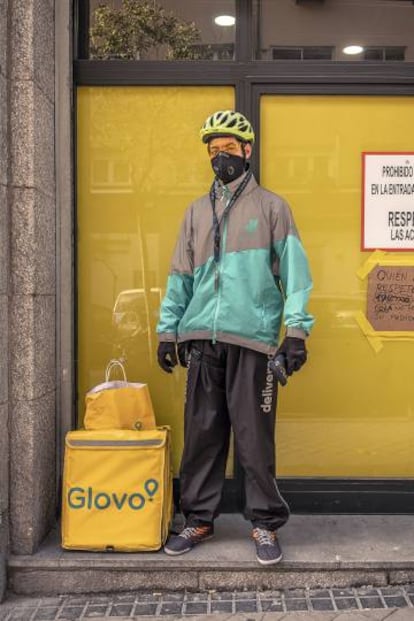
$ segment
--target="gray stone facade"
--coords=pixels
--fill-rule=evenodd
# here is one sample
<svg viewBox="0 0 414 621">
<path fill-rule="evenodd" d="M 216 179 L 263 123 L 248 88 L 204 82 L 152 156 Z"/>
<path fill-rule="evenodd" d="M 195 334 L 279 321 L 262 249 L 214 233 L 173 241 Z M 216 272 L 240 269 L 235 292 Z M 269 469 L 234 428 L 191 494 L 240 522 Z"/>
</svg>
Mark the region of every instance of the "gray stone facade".
<svg viewBox="0 0 414 621">
<path fill-rule="evenodd" d="M 8 393 L 8 323 L 7 319 L 8 311 L 8 266 L 9 262 L 8 237 L 9 226 L 8 215 L 8 179 L 9 175 L 8 164 L 8 89 L 9 80 L 7 33 L 8 0 L 0 0 L 0 352 L 0 427 L 1 431 L 0 436 L 0 602 L 4 595 L 6 580 L 6 560 L 8 548 L 8 481 L 9 477 L 8 464 L 9 460 L 8 415 L 9 398 Z"/>
<path fill-rule="evenodd" d="M 57 390 L 56 357 L 56 258 L 55 113 L 54 0 L 0 0 L 0 352 L 0 518 L 0 600 L 4 593 L 6 578 L 6 562 L 9 554 L 32 554 L 55 521 L 56 506 L 56 398 Z"/>
</svg>

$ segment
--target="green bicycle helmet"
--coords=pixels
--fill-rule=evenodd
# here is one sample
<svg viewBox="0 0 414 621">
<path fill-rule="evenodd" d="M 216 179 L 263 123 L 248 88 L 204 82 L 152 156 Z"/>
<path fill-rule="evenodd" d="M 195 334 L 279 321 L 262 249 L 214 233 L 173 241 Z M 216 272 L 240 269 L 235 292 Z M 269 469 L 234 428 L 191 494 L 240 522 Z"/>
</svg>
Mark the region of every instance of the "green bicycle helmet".
<svg viewBox="0 0 414 621">
<path fill-rule="evenodd" d="M 230 135 L 235 137 L 242 142 L 254 143 L 255 134 L 249 121 L 241 113 L 229 110 L 216 112 L 207 118 L 200 131 L 200 137 L 205 144 L 211 139 L 215 137 L 229 136 Z"/>
</svg>

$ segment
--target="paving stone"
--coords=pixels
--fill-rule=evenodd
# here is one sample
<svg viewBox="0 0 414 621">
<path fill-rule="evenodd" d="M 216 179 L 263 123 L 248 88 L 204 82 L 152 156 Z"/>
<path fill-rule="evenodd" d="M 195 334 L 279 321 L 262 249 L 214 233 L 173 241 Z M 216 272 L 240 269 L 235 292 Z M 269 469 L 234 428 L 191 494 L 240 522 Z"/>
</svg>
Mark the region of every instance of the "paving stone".
<svg viewBox="0 0 414 621">
<path fill-rule="evenodd" d="M 338 597 L 354 597 L 354 593 L 353 589 L 334 589 L 336 588 L 332 589 L 332 593 L 336 599 L 337 596 Z"/>
<path fill-rule="evenodd" d="M 169 615 L 181 614 L 182 604 L 181 602 L 163 602 L 160 612 L 160 614 L 164 615 L 168 614 Z M 137 614 L 136 612 L 135 610 L 135 614 Z"/>
<path fill-rule="evenodd" d="M 117 595 L 114 599 L 115 602 L 124 603 L 134 603 L 136 598 L 136 596 L 134 595 Z"/>
<path fill-rule="evenodd" d="M 304 599 L 291 599 L 289 598 L 285 600 L 286 611 L 295 611 L 308 610 L 308 605 L 306 600 Z"/>
<path fill-rule="evenodd" d="M 366 597 L 360 596 L 359 599 L 361 604 L 364 609 L 381 608 L 385 608 L 380 597 Z"/>
<path fill-rule="evenodd" d="M 104 605 L 104 604 L 108 605 L 110 604 L 112 600 L 107 596 L 101 596 L 99 597 L 93 596 L 88 600 L 88 604 L 91 605 Z"/>
<path fill-rule="evenodd" d="M 414 612 L 413 609 L 404 608 L 404 609 L 392 611 L 390 615 L 387 617 L 387 621 L 413 621 L 414 616 Z"/>
<path fill-rule="evenodd" d="M 305 598 L 305 590 L 303 589 L 288 589 L 290 590 L 285 590 L 283 591 L 285 598 L 285 599 L 290 598 Z"/>
<path fill-rule="evenodd" d="M 348 597 L 350 598 L 335 598 L 335 603 L 339 611 L 340 610 L 345 610 L 358 609 L 358 604 L 355 598 L 354 598 Z"/>
<path fill-rule="evenodd" d="M 213 592 L 211 595 L 212 600 L 228 600 L 232 601 L 233 597 L 233 592 L 226 592 L 222 591 L 224 592 Z"/>
<path fill-rule="evenodd" d="M 279 597 L 281 597 L 282 593 L 282 591 L 278 590 L 268 590 L 264 591 L 259 591 L 258 594 L 259 594 L 261 598 L 269 599 L 273 599 Z"/>
<path fill-rule="evenodd" d="M 330 611 L 328 612 L 315 612 L 311 613 L 307 611 L 298 611 L 296 612 L 289 613 L 284 617 L 283 617 L 285 621 L 333 621 L 339 613 Z"/>
<path fill-rule="evenodd" d="M 366 613 L 364 615 L 364 611 L 356 611 L 352 613 L 346 612 L 342 612 L 338 614 L 335 618 L 335 621 L 350 621 L 350 619 L 353 621 L 367 621 L 369 618 Z"/>
<path fill-rule="evenodd" d="M 334 606 L 330 598 L 311 598 L 311 603 L 313 610 L 318 611 L 329 611 L 334 610 Z"/>
<path fill-rule="evenodd" d="M 158 602 L 161 600 L 162 594 L 160 593 L 155 593 L 151 594 L 145 593 L 138 593 L 134 599 L 136 599 L 138 603 L 139 602 Z"/>
<path fill-rule="evenodd" d="M 190 602 L 186 603 L 185 608 L 185 614 L 207 614 L 208 609 L 208 605 L 206 600 L 205 602 Z"/>
<path fill-rule="evenodd" d="M 157 608 L 158 604 L 152 603 L 139 603 L 135 605 L 133 613 L 135 616 L 138 615 L 155 615 Z"/>
<path fill-rule="evenodd" d="M 11 611 L 10 616 L 7 617 L 11 621 L 28 621 L 31 617 L 33 614 L 35 610 L 35 608 L 16 608 Z"/>
<path fill-rule="evenodd" d="M 385 596 L 394 595 L 400 595 L 403 589 L 399 586 L 390 586 L 385 588 L 384 587 L 380 589 L 381 593 Z"/>
<path fill-rule="evenodd" d="M 111 608 L 109 615 L 110 616 L 130 616 L 131 613 L 133 609 L 133 605 L 132 603 L 128 604 L 124 603 L 126 604 L 114 604 Z"/>
<path fill-rule="evenodd" d="M 256 600 L 241 600 L 237 601 L 237 599 L 235 603 L 235 608 L 236 612 L 257 612 L 257 604 Z"/>
<path fill-rule="evenodd" d="M 59 614 L 58 619 L 65 619 L 69 621 L 73 621 L 77 619 L 81 616 L 84 609 L 84 607 L 82 606 L 72 606 L 74 607 L 67 606 L 69 607 L 64 607 Z"/>
<path fill-rule="evenodd" d="M 233 603 L 230 601 L 212 601 L 211 604 L 211 612 L 214 613 L 232 613 L 233 609 Z"/>
<path fill-rule="evenodd" d="M 402 608 L 408 606 L 408 604 L 403 596 L 394 596 L 388 597 L 384 595 L 384 599 L 386 603 L 388 608 Z"/>
<path fill-rule="evenodd" d="M 368 611 L 363 611 L 366 617 L 366 619 L 368 619 L 372 621 L 385 621 L 385 619 L 387 619 L 393 614 L 394 610 L 392 610 L 385 608 L 381 608 L 383 609 L 372 609 Z M 414 618 L 413 616 L 412 619 Z"/>
<path fill-rule="evenodd" d="M 283 606 L 281 601 L 273 600 L 262 600 L 261 603 L 262 608 L 263 612 L 283 612 Z"/>
<path fill-rule="evenodd" d="M 378 597 L 379 589 L 373 588 L 368 589 L 366 588 L 362 588 L 358 590 L 358 592 L 359 596 L 372 597 Z M 382 591 L 387 591 L 387 589 L 382 589 Z"/>
<path fill-rule="evenodd" d="M 310 597 L 313 598 L 313 597 L 318 598 L 329 598 L 330 600 L 330 594 L 329 590 L 311 590 L 309 593 Z"/>
<path fill-rule="evenodd" d="M 209 597 L 209 593 L 187 593 L 185 597 L 186 601 L 189 602 L 207 602 Z"/>
<path fill-rule="evenodd" d="M 105 616 L 106 611 L 108 606 L 104 605 L 88 605 L 88 606 L 84 614 L 85 617 L 94 617 Z"/>
<path fill-rule="evenodd" d="M 250 599 L 256 599 L 256 592 L 254 591 L 247 591 L 243 592 L 238 592 L 234 595 L 236 600 Z"/>
<path fill-rule="evenodd" d="M 162 597 L 164 603 L 165 602 L 182 602 L 184 599 L 184 593 L 168 593 Z"/>
<path fill-rule="evenodd" d="M 37 611 L 33 618 L 34 620 L 35 621 L 51 621 L 56 618 L 58 611 L 59 613 L 59 607 L 57 607 L 41 606 Z"/>
</svg>

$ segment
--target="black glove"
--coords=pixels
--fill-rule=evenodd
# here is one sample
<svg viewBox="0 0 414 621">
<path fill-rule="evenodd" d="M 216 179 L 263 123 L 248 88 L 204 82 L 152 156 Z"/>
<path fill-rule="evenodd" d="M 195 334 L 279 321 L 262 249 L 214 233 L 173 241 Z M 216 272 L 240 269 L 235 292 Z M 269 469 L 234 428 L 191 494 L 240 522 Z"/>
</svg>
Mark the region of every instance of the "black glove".
<svg viewBox="0 0 414 621">
<path fill-rule="evenodd" d="M 285 360 L 286 371 L 289 376 L 294 372 L 299 370 L 306 361 L 307 359 L 307 352 L 304 338 L 290 337 L 286 336 L 281 345 L 277 351 L 275 357 L 283 353 Z"/>
<path fill-rule="evenodd" d="M 175 342 L 161 342 L 159 344 L 157 353 L 158 363 L 162 370 L 168 373 L 172 373 L 173 368 L 178 364 L 176 350 L 176 346 Z"/>
<path fill-rule="evenodd" d="M 191 342 L 189 341 L 184 341 L 186 342 L 182 342 L 178 343 L 177 348 L 178 358 L 179 362 L 182 367 L 187 367 L 188 365 L 189 356 L 191 347 Z"/>
</svg>

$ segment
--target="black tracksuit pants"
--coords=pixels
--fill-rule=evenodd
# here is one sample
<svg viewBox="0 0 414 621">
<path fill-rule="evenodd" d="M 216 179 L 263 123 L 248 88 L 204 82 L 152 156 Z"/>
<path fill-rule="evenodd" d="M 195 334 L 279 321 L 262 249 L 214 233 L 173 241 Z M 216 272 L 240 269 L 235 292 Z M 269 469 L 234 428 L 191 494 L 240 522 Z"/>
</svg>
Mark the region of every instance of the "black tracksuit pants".
<svg viewBox="0 0 414 621">
<path fill-rule="evenodd" d="M 231 427 L 233 431 L 238 456 L 245 473 L 245 489 L 246 503 L 244 515 L 253 525 L 272 530 L 280 528 L 289 518 L 289 508 L 279 493 L 275 479 L 275 419 L 277 384 L 268 366 L 269 356 L 240 346 L 203 340 L 192 342 L 187 380 L 185 412 L 185 440 L 180 472 L 181 508 L 188 526 L 211 523 L 217 515 L 223 487 Z"/>
</svg>

